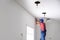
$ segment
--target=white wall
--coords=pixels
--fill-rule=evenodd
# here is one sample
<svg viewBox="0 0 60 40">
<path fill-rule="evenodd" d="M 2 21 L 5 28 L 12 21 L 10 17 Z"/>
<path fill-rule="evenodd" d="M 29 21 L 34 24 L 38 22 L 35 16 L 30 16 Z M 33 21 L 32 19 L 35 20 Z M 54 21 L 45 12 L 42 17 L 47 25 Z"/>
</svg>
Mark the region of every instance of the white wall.
<svg viewBox="0 0 60 40">
<path fill-rule="evenodd" d="M 40 40 L 40 29 L 39 25 L 36 25 L 35 28 L 35 40 Z"/>
<path fill-rule="evenodd" d="M 46 40 L 60 40 L 60 22 L 56 21 L 58 20 L 50 19 L 52 20 L 47 21 L 46 25 L 47 31 Z M 36 26 L 35 30 L 36 28 L 36 40 L 40 40 L 40 30 L 39 26 Z"/>
<path fill-rule="evenodd" d="M 28 12 L 27 12 L 21 7 L 16 3 L 15 4 L 14 0 L 0 0 L 0 40 L 26 40 L 26 25 L 28 25 L 34 28 L 35 24 L 35 20 L 33 16 L 29 15 Z M 23 33 L 23 39 L 21 39 L 21 33 Z"/>
<path fill-rule="evenodd" d="M 50 20 L 46 23 L 47 25 L 46 24 L 47 28 L 47 33 L 46 40 L 60 40 L 60 22 L 56 20 Z"/>
</svg>

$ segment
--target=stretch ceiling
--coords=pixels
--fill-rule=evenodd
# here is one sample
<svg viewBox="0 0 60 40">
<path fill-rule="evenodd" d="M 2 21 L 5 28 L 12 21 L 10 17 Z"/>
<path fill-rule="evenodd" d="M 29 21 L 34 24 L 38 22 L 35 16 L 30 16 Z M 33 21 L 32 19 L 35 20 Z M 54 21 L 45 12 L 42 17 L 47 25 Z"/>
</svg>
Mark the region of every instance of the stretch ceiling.
<svg viewBox="0 0 60 40">
<path fill-rule="evenodd" d="M 60 0 L 38 0 L 39 1 L 41 2 L 37 7 L 36 4 L 33 2 L 38 1 L 36 0 L 15 0 L 23 7 L 33 15 L 40 18 L 41 17 L 43 17 L 43 14 L 41 13 L 46 12 L 46 16 L 47 18 L 51 18 L 55 19 L 60 20 Z"/>
</svg>

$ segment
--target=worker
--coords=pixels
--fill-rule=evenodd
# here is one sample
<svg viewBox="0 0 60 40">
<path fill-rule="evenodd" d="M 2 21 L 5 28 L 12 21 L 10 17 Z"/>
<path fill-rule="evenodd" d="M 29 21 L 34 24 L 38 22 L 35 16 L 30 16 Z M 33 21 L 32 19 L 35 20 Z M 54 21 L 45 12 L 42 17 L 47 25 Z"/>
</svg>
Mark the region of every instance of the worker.
<svg viewBox="0 0 60 40">
<path fill-rule="evenodd" d="M 44 22 L 44 19 L 40 19 L 40 24 L 41 36 L 40 40 L 45 40 L 46 32 L 46 26 Z"/>
</svg>

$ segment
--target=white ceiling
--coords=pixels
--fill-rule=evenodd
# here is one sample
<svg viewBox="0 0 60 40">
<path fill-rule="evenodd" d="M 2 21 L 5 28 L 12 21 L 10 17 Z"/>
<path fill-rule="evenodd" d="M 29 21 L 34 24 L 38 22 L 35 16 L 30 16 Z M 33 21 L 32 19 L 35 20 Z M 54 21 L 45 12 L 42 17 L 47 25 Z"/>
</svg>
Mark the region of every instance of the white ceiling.
<svg viewBox="0 0 60 40">
<path fill-rule="evenodd" d="M 41 2 L 38 7 L 37 7 L 35 3 L 33 3 L 37 0 L 15 0 L 21 5 L 32 14 L 37 17 L 43 17 L 43 16 L 42 12 L 46 12 L 47 13 L 46 16 L 48 18 L 52 18 L 60 20 L 60 0 L 38 0 Z"/>
</svg>

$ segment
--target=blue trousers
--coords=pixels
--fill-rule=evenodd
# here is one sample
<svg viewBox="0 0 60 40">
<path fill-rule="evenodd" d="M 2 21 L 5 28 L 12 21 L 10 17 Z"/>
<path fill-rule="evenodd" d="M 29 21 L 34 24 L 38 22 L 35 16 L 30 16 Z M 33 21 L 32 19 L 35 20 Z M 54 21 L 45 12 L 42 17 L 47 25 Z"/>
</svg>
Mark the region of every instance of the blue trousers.
<svg viewBox="0 0 60 40">
<path fill-rule="evenodd" d="M 45 40 L 46 32 L 47 31 L 41 31 L 41 39 L 39 40 Z"/>
</svg>

